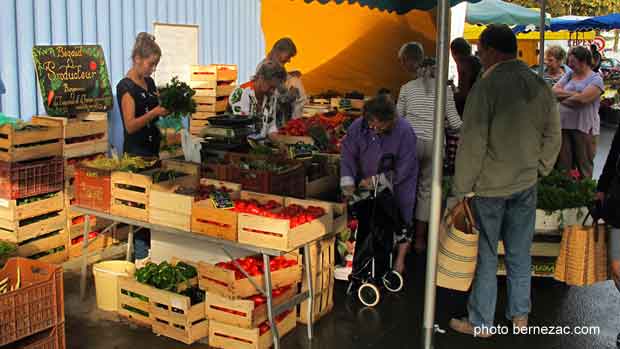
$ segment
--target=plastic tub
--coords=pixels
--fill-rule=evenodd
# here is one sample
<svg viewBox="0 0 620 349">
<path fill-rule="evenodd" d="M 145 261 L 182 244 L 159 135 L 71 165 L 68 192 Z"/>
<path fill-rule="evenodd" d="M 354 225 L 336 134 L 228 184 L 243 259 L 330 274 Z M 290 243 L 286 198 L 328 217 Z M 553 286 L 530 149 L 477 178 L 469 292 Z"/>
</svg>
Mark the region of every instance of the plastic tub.
<svg viewBox="0 0 620 349">
<path fill-rule="evenodd" d="M 95 264 L 93 267 L 93 271 L 95 280 L 97 305 L 99 309 L 107 311 L 118 311 L 118 277 L 123 276 L 133 276 L 136 270 L 134 263 L 126 261 L 105 261 Z"/>
</svg>

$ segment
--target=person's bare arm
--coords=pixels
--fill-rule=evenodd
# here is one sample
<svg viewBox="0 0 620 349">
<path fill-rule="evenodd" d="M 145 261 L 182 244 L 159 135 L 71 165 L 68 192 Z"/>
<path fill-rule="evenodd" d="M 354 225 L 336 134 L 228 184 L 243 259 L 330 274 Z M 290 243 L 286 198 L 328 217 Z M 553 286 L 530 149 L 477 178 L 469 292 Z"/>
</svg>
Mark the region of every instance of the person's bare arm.
<svg viewBox="0 0 620 349">
<path fill-rule="evenodd" d="M 133 98 L 129 93 L 125 93 L 122 98 L 121 105 L 124 123 L 128 134 L 132 134 L 137 132 L 143 128 L 151 121 L 157 117 L 166 115 L 169 113 L 165 108 L 158 106 L 144 115 L 139 117 L 135 117 L 135 102 Z"/>
<path fill-rule="evenodd" d="M 564 105 L 571 107 L 579 107 L 584 106 L 590 104 L 599 99 L 602 93 L 599 87 L 592 85 L 590 85 L 580 93 L 576 93 L 561 102 Z"/>
</svg>

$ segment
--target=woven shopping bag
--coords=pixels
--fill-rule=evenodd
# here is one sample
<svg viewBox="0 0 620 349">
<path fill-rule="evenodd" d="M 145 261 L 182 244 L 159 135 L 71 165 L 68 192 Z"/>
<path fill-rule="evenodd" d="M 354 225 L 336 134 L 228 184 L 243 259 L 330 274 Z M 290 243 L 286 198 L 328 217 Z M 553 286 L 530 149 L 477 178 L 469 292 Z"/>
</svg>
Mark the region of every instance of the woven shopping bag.
<svg viewBox="0 0 620 349">
<path fill-rule="evenodd" d="M 608 280 L 607 255 L 606 226 L 595 223 L 593 226 L 577 225 L 568 226 L 564 228 L 560 249 L 560 254 L 556 262 L 554 277 L 557 280 L 565 282 L 569 285 L 578 286 L 587 286 L 599 282 Z"/>
<path fill-rule="evenodd" d="M 462 291 L 466 291 L 470 288 L 475 272 L 477 259 L 479 234 L 475 227 L 475 223 L 467 198 L 453 207 L 444 217 L 440 226 L 437 263 L 437 286 Z"/>
</svg>

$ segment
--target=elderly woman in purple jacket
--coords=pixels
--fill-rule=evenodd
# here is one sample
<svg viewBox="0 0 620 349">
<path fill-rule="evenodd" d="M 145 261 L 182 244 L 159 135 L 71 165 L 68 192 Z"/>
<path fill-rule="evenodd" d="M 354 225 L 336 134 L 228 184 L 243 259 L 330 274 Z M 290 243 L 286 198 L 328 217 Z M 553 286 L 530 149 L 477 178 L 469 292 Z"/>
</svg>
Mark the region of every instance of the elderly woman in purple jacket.
<svg viewBox="0 0 620 349">
<path fill-rule="evenodd" d="M 367 184 L 367 179 L 378 174 L 379 164 L 382 158 L 387 155 L 393 155 L 395 160 L 393 181 L 391 186 L 400 210 L 401 216 L 407 226 L 411 226 L 414 211 L 418 170 L 418 164 L 416 156 L 416 135 L 409 122 L 396 114 L 395 105 L 388 95 L 380 95 L 365 103 L 363 116 L 354 121 L 348 129 L 347 134 L 341 144 L 341 186 L 344 198 L 351 198 L 357 186 L 363 186 Z M 410 236 L 400 240 L 397 257 L 393 268 L 402 274 L 405 266 L 405 258 L 410 246 Z"/>
</svg>

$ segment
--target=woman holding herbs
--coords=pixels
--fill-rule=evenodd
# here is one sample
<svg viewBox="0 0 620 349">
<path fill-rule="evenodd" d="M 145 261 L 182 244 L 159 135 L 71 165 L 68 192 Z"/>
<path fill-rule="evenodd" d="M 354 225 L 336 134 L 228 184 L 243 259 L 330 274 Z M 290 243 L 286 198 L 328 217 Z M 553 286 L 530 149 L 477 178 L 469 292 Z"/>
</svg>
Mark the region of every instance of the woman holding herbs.
<svg viewBox="0 0 620 349">
<path fill-rule="evenodd" d="M 124 131 L 124 152 L 135 156 L 152 157 L 159 157 L 160 144 L 162 136 L 159 129 L 155 124 L 160 117 L 170 114 L 167 110 L 159 105 L 157 89 L 154 81 L 151 77 L 161 57 L 161 50 L 152 35 L 143 32 L 137 35 L 131 56 L 133 64 L 131 69 L 127 72 L 126 77 L 117 84 L 117 97 L 120 108 Z M 134 256 L 138 267 L 147 262 L 149 254 L 148 250 L 150 243 L 150 230 L 142 229 L 134 235 Z"/>
</svg>

